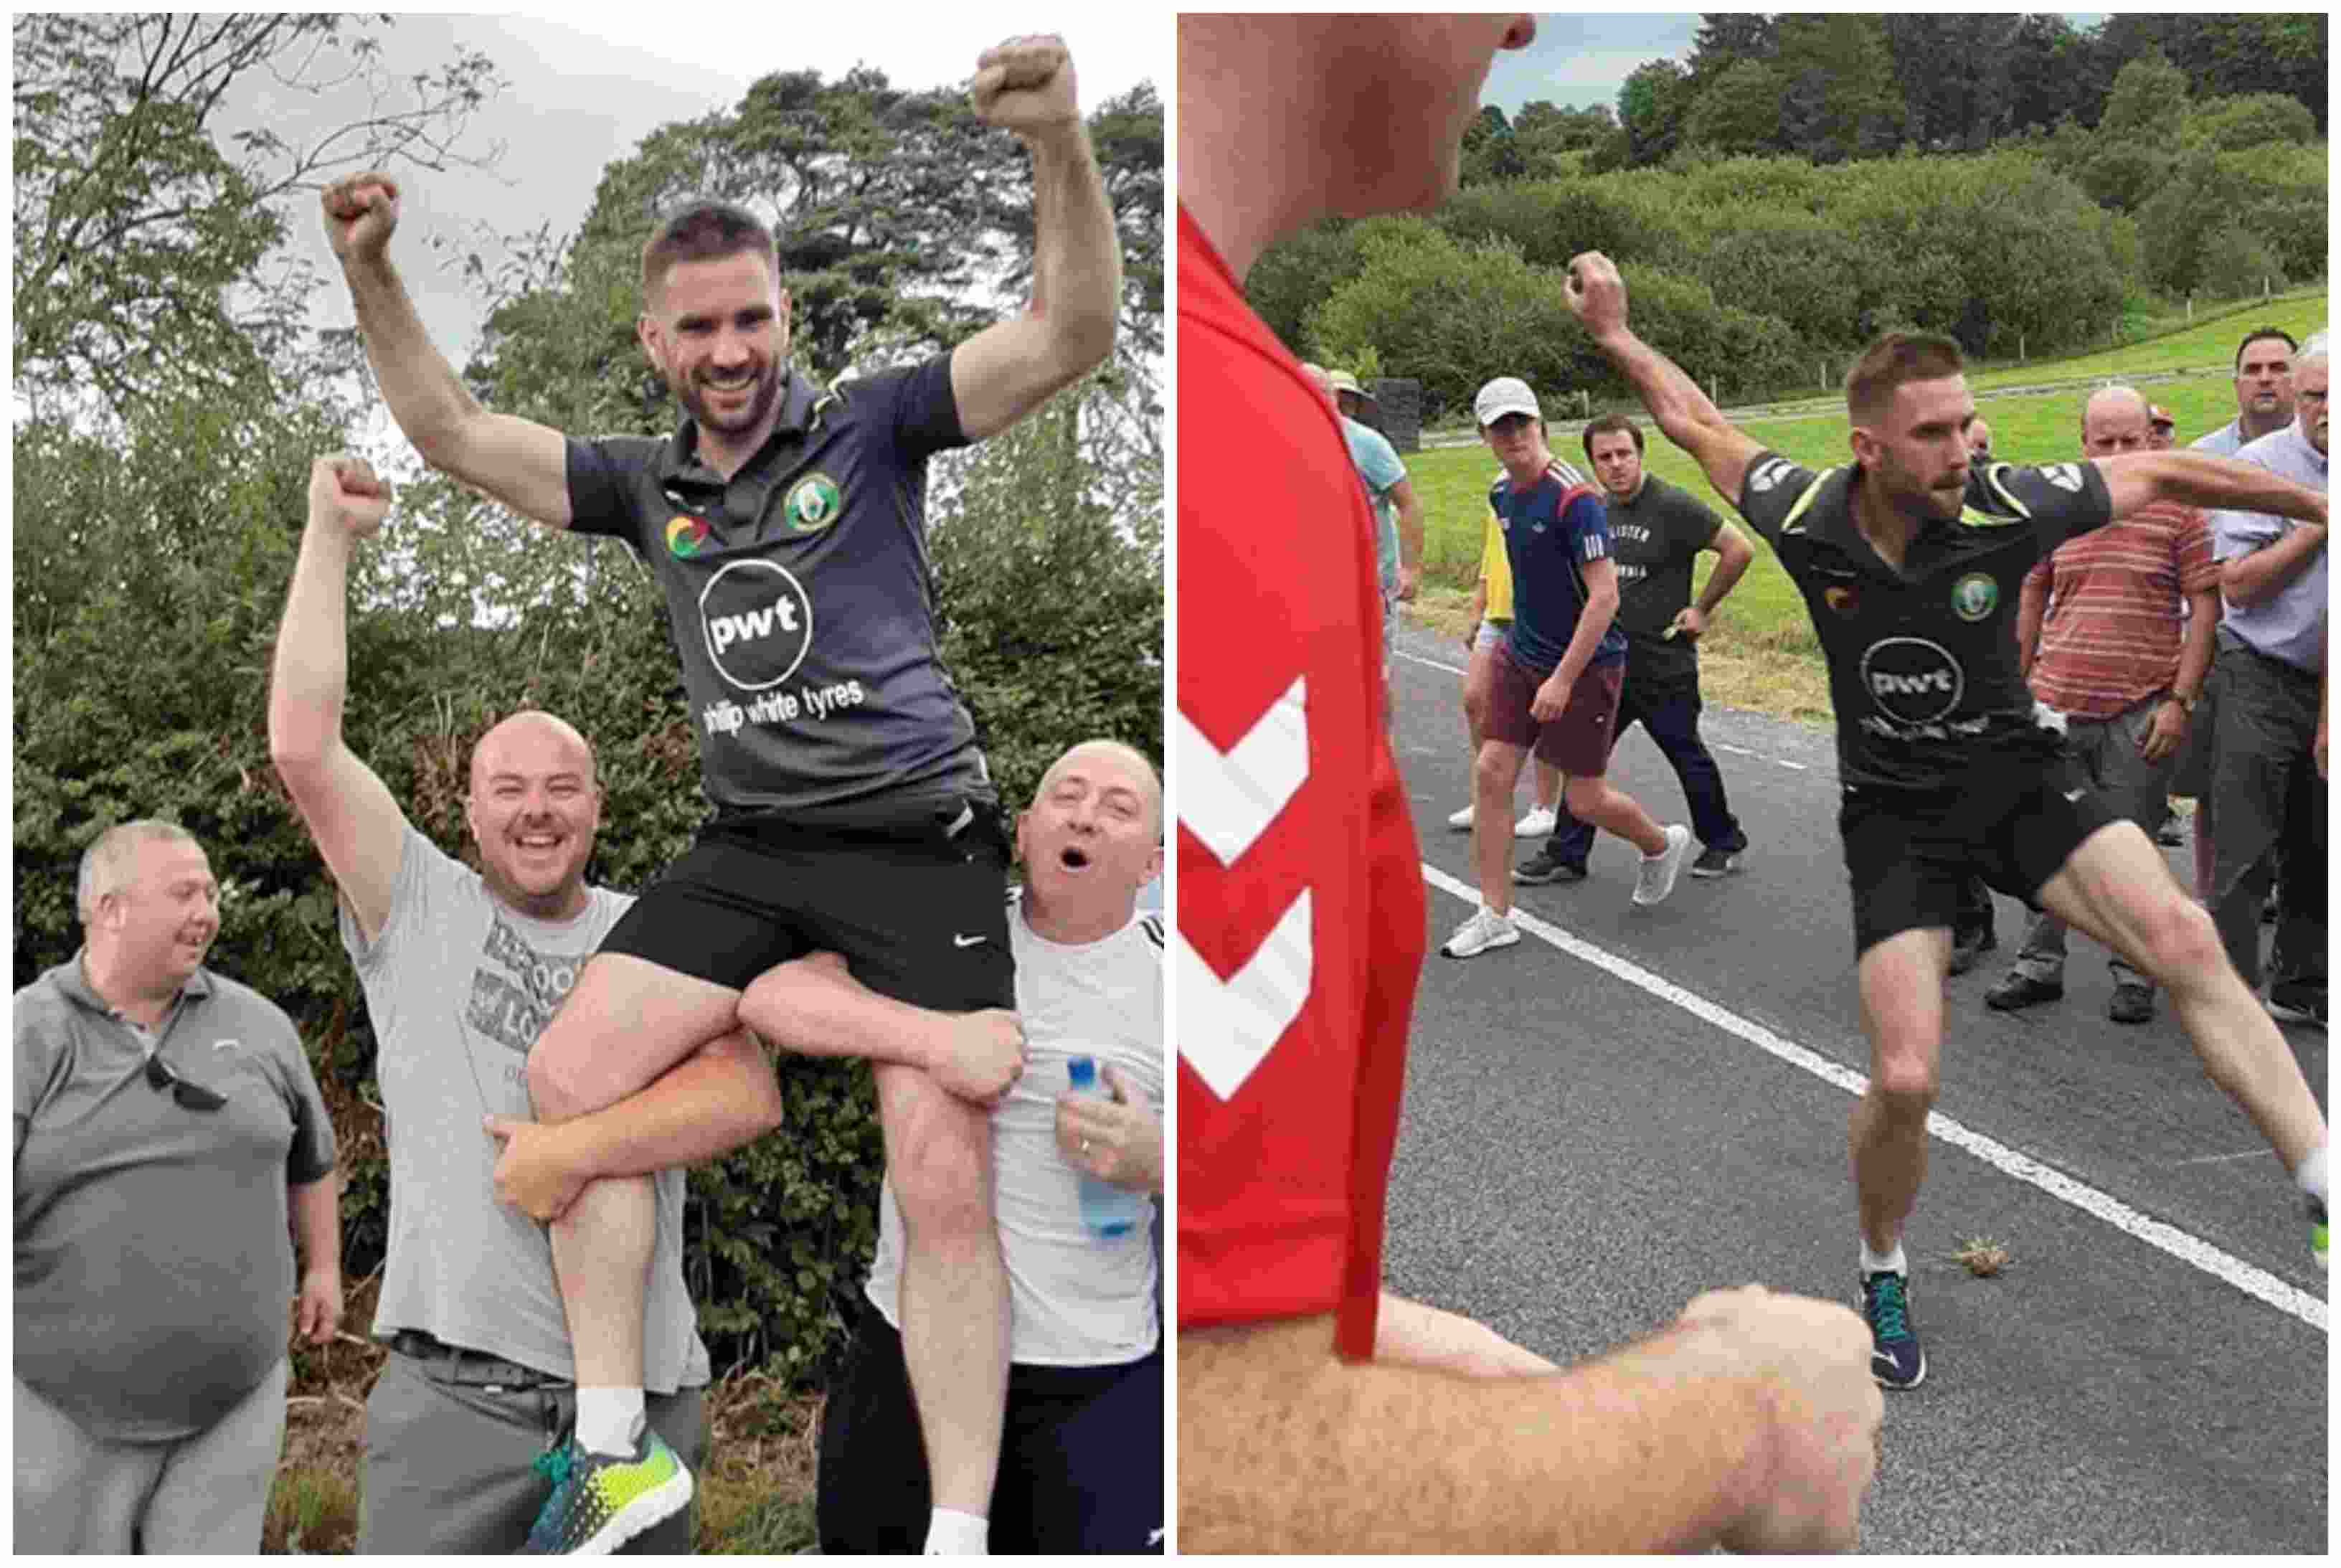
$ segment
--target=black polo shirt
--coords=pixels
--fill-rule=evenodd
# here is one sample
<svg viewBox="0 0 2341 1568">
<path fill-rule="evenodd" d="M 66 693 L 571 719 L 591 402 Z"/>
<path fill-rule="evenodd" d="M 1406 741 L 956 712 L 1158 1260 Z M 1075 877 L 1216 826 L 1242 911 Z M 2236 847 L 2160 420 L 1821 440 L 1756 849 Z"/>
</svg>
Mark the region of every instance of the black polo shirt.
<svg viewBox="0 0 2341 1568">
<path fill-rule="evenodd" d="M 2033 564 L 2070 536 L 2101 526 L 2111 517 L 2108 493 L 2096 464 L 2085 461 L 2033 468 L 1997 463 L 1971 469 L 1961 514 L 1957 520 L 1928 519 L 1914 537 L 1899 570 L 1887 564 L 1858 531 L 1850 509 L 1858 466 L 1812 471 L 1768 451 L 1750 463 L 1736 508 L 1773 547 L 1805 598 L 1828 666 L 1842 784 L 1928 790 L 1955 784 L 1972 769 L 2014 755 L 2045 758 L 2056 754 L 2060 735 L 2039 723 L 2032 694 L 2019 673 L 2014 627 L 2020 584 Z"/>
<path fill-rule="evenodd" d="M 660 584 L 699 744 L 704 791 L 724 818 L 784 814 L 809 824 L 867 820 L 874 808 L 913 813 L 955 794 L 991 794 L 970 717 L 940 659 L 932 577 L 924 545 L 925 469 L 932 453 L 964 444 L 945 356 L 824 390 L 802 373 L 789 374 L 772 436 L 729 482 L 696 458 L 696 424 L 687 418 L 672 438 L 613 437 L 568 442 L 567 477 L 573 532 L 621 537 L 650 565 Z"/>
</svg>

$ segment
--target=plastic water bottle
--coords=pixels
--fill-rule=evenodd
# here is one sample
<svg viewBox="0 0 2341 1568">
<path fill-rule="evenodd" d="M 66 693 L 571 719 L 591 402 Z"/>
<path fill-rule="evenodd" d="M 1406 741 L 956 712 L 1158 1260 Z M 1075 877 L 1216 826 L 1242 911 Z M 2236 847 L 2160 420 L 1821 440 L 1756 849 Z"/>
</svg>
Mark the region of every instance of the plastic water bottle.
<svg viewBox="0 0 2341 1568">
<path fill-rule="evenodd" d="M 1145 1194 L 1121 1188 L 1083 1170 L 1080 1172 L 1080 1201 L 1084 1223 L 1092 1234 L 1101 1239 L 1115 1239 L 1128 1234 L 1146 1218 L 1151 1205 Z M 1095 1060 L 1091 1056 L 1079 1055 L 1069 1058 L 1068 1070 L 1071 1089 L 1075 1093 L 1108 1097 L 1099 1082 Z"/>
</svg>

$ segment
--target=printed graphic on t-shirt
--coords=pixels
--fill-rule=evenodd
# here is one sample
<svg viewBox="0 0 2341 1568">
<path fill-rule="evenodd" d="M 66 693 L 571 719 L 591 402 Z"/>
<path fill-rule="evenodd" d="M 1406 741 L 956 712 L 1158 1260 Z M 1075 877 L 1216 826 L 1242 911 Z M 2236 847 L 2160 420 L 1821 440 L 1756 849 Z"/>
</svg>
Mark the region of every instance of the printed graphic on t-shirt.
<svg viewBox="0 0 2341 1568">
<path fill-rule="evenodd" d="M 517 1083 L 526 1055 L 574 984 L 591 953 L 552 954 L 539 952 L 498 912 L 493 916 L 473 981 L 463 1016 L 468 1028 L 506 1048 L 523 1062 L 508 1065 L 506 1075 Z"/>
</svg>

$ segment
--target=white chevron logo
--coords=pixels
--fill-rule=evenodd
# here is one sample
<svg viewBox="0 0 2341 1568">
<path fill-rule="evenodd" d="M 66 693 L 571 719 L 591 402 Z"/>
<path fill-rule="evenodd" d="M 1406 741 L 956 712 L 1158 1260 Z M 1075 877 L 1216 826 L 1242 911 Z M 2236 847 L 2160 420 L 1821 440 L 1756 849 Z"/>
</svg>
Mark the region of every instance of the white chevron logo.
<svg viewBox="0 0 2341 1568">
<path fill-rule="evenodd" d="M 1312 897 L 1304 888 L 1251 958 L 1233 975 L 1223 982 L 1180 934 L 1176 938 L 1174 979 L 1180 1003 L 1180 1053 L 1220 1101 L 1230 1100 L 1297 1017 L 1310 994 L 1313 978 Z"/>
<path fill-rule="evenodd" d="M 1181 1054 L 1219 1099 L 1230 1100 L 1260 1064 L 1305 1006 L 1313 981 L 1312 896 L 1304 887 L 1260 945 L 1235 974 L 1224 980 L 1179 934 L 1174 944 L 1174 980 L 1181 1005 Z M 1232 866 L 1254 844 L 1296 794 L 1309 774 L 1305 677 L 1297 677 L 1230 750 L 1223 754 L 1180 713 L 1177 720 L 1180 819 L 1225 866 Z"/>
<path fill-rule="evenodd" d="M 1229 752 L 1222 753 L 1180 712 L 1176 718 L 1180 820 L 1223 865 L 1230 865 L 1247 851 L 1296 793 L 1309 773 L 1305 676 L 1297 678 Z"/>
</svg>

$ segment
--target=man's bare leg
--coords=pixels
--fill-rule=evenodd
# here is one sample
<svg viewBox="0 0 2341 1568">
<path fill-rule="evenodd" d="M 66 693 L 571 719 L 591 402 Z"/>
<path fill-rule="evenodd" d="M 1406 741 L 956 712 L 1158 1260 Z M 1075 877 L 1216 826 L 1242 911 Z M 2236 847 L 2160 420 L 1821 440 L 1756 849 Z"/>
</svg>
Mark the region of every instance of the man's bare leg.
<svg viewBox="0 0 2341 1568">
<path fill-rule="evenodd" d="M 1942 989 L 1949 955 L 1949 931 L 1938 927 L 1907 930 L 1873 945 L 1859 957 L 1858 974 L 1865 1031 L 1870 1044 L 1870 1082 L 1852 1111 L 1848 1137 L 1862 1238 L 1871 1252 L 1883 1257 L 1897 1251 L 1927 1167 L 1926 1120 L 1937 1095 L 1943 1016 Z"/>
<path fill-rule="evenodd" d="M 2326 1124 L 2296 1057 L 2276 1025 L 2229 963 L 2208 912 L 2184 894 L 2149 839 L 2136 824 L 2124 820 L 2101 828 L 2080 846 L 2041 890 L 2040 902 L 2068 923 L 2117 951 L 2168 990 L 2176 1013 L 2208 1076 L 2245 1112 L 2295 1175 L 2327 1139 Z"/>
<path fill-rule="evenodd" d="M 530 1053 L 527 1069 L 532 1103 L 540 1120 L 555 1124 L 600 1110 L 642 1089 L 707 1042 L 735 1026 L 739 993 L 625 954 L 602 954 L 589 961 L 571 995 Z M 579 1396 L 577 1441 L 598 1453 L 629 1453 L 642 1423 L 645 1308 L 655 1233 L 655 1203 L 651 1177 L 594 1180 L 549 1229 L 556 1279 L 571 1338 Z"/>
<path fill-rule="evenodd" d="M 1510 874 L 1513 847 L 1512 798 L 1527 749 L 1491 739 L 1481 742 L 1473 769 L 1474 791 L 1473 844 L 1474 858 L 1483 906 L 1498 914 L 1507 914 L 1510 906 Z"/>
<path fill-rule="evenodd" d="M 917 1067 L 873 1062 L 887 1154 L 888 1177 L 904 1220 L 905 1242 L 899 1300 L 903 1352 L 926 1450 L 932 1507 L 979 1520 L 987 1519 L 1001 1450 L 1010 1348 L 1010 1293 L 993 1213 L 990 1112 L 955 1097 Z"/>
<path fill-rule="evenodd" d="M 1632 797 L 1607 784 L 1604 776 L 1570 775 L 1563 790 L 1569 810 L 1575 818 L 1631 842 L 1645 857 L 1663 854 L 1669 844 L 1664 829 Z"/>
</svg>

